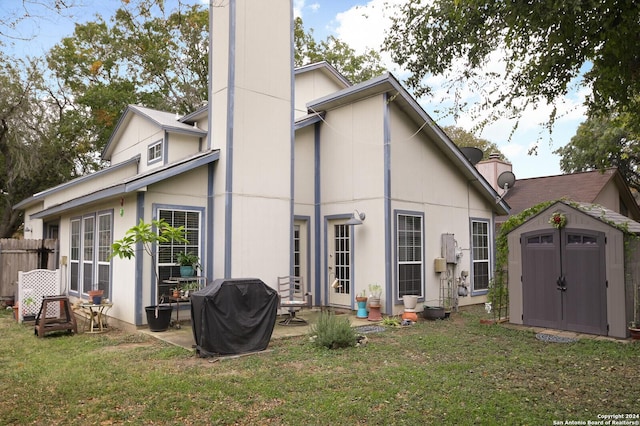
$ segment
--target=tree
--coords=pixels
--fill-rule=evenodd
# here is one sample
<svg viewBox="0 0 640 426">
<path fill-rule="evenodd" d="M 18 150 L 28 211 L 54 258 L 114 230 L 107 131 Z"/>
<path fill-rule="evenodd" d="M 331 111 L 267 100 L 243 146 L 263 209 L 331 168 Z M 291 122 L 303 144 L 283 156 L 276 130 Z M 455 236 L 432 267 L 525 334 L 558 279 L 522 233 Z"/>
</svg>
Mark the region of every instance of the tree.
<svg viewBox="0 0 640 426">
<path fill-rule="evenodd" d="M 33 61 L 27 64 L 0 54 L 0 238 L 7 238 L 12 236 L 22 222 L 21 212 L 13 210 L 12 206 L 25 198 L 46 188 L 56 185 L 73 177 L 75 172 L 75 161 L 78 156 L 73 146 L 63 145 L 58 137 L 60 131 L 56 106 L 45 90 L 39 63 Z"/>
<path fill-rule="evenodd" d="M 154 2 L 141 1 L 134 7 L 125 7 L 118 9 L 109 26 L 101 17 L 95 21 L 76 26 L 73 36 L 64 39 L 52 49 L 47 57 L 49 66 L 66 98 L 73 99 L 73 107 L 66 110 L 65 117 L 70 127 L 83 133 L 70 134 L 70 138 L 80 137 L 98 153 L 104 148 L 120 116 L 128 104 L 140 104 L 153 108 L 184 114 L 195 111 L 207 98 L 208 64 L 208 11 L 197 5 L 178 10 L 166 17 L 152 8 Z"/>
<path fill-rule="evenodd" d="M 492 119 L 503 117 L 505 113 L 517 117 L 525 108 L 546 103 L 552 104 L 570 90 L 573 78 L 581 76 L 580 85 L 592 89 L 587 101 L 591 113 L 629 112 L 637 117 L 640 109 L 640 33 L 637 29 L 640 18 L 640 3 L 634 0 L 568 1 L 544 0 L 532 2 L 482 0 L 437 0 L 429 1 L 411 0 L 401 7 L 385 40 L 385 49 L 391 53 L 393 59 L 412 73 L 407 83 L 419 96 L 431 90 L 423 81 L 428 74 L 443 75 L 449 80 L 449 89 L 460 95 L 463 86 L 475 81 L 473 88 L 485 100 L 476 106 L 478 110 L 493 111 Z M 498 56 L 506 63 L 502 74 L 491 69 Z M 548 125 L 552 126 L 556 115 L 555 109 L 549 118 Z M 459 101 L 455 106 L 457 110 L 465 108 Z"/>
<path fill-rule="evenodd" d="M 63 16 L 69 10 L 76 6 L 75 0 L 21 0 L 20 2 L 16 1 L 11 5 L 3 5 L 3 12 L 0 16 L 0 46 L 2 43 L 2 39 L 28 39 L 32 36 L 22 34 L 16 29 L 22 21 L 35 18 L 43 18 L 43 15 L 51 14 Z M 14 8 L 9 7 L 14 5 Z"/>
<path fill-rule="evenodd" d="M 500 150 L 496 144 L 485 139 L 479 138 L 462 128 L 455 126 L 445 126 L 444 130 L 451 140 L 459 147 L 474 147 L 482 150 L 483 154 L 482 160 L 487 160 L 491 154 L 497 153 L 502 161 L 509 161 Z"/>
<path fill-rule="evenodd" d="M 318 43 L 314 38 L 312 29 L 305 33 L 302 19 L 298 17 L 295 20 L 294 36 L 295 50 L 294 63 L 297 67 L 322 61 L 326 61 L 333 66 L 352 83 L 358 83 L 370 79 L 383 73 L 384 71 L 379 54 L 373 50 L 369 50 L 361 55 L 357 55 L 354 50 L 341 40 L 333 36 L 328 36 L 327 39 Z"/>
<path fill-rule="evenodd" d="M 634 118 L 627 114 L 612 118 L 601 116 L 592 116 L 580 125 L 575 135 L 567 145 L 553 152 L 561 156 L 560 167 L 566 173 L 593 170 L 603 170 L 610 167 L 617 167 L 628 183 L 631 188 L 640 191 L 640 172 L 638 168 L 640 164 L 640 147 L 638 134 L 633 132 L 628 124 L 629 120 Z"/>
</svg>

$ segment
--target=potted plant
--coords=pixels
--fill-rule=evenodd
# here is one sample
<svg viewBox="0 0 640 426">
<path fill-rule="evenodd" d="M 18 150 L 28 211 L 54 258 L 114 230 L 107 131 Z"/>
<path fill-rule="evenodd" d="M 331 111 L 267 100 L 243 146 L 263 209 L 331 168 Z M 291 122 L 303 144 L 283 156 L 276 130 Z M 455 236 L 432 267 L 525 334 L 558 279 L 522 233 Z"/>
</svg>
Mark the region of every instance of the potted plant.
<svg viewBox="0 0 640 426">
<path fill-rule="evenodd" d="M 104 294 L 104 290 L 99 289 L 97 290 L 92 290 L 88 291 L 89 299 L 90 297 L 90 302 L 94 304 L 95 305 L 97 305 L 101 304 L 103 295 Z"/>
<path fill-rule="evenodd" d="M 380 285 L 376 284 L 370 284 L 369 287 L 369 293 L 370 291 L 369 300 L 369 305 L 372 306 L 380 306 L 380 303 L 382 288 Z"/>
<path fill-rule="evenodd" d="M 144 252 L 150 256 L 152 264 L 152 268 L 155 280 L 156 286 L 159 284 L 159 280 L 155 260 L 154 245 L 158 243 L 166 243 L 171 242 L 188 243 L 185 237 L 185 231 L 183 226 L 177 227 L 172 227 L 163 219 L 155 219 L 150 223 L 145 223 L 141 218 L 139 224 L 134 226 L 127 231 L 122 239 L 116 241 L 111 245 L 112 251 L 111 258 L 116 257 L 130 259 L 135 256 L 135 249 L 138 244 L 142 245 Z M 145 307 L 148 325 L 151 331 L 166 331 L 169 327 L 171 321 L 172 305 L 155 305 Z"/>
<path fill-rule="evenodd" d="M 368 315 L 366 307 L 367 301 L 368 299 L 365 293 L 365 290 L 363 290 L 360 295 L 356 296 L 356 301 L 358 305 L 358 309 L 356 315 L 357 318 L 366 318 L 369 316 Z"/>
<path fill-rule="evenodd" d="M 199 290 L 199 285 L 198 281 L 191 281 L 183 284 L 182 291 L 183 289 L 183 297 L 189 297 L 189 296 L 191 292 Z"/>
<path fill-rule="evenodd" d="M 370 321 L 379 321 L 382 319 L 381 312 L 381 297 L 382 287 L 377 284 L 370 284 L 369 287 L 370 294 L 368 300 L 369 308 L 369 312 L 367 318 Z"/>
<path fill-rule="evenodd" d="M 180 271 L 181 277 L 190 277 L 195 275 L 195 271 L 199 268 L 199 258 L 196 254 L 189 252 L 184 251 L 180 252 L 176 255 L 176 260 L 180 267 Z"/>
<path fill-rule="evenodd" d="M 25 312 L 23 312 L 23 321 L 34 321 L 36 317 L 35 306 L 35 300 L 32 296 L 28 296 L 23 300 L 23 304 L 25 307 Z"/>
</svg>

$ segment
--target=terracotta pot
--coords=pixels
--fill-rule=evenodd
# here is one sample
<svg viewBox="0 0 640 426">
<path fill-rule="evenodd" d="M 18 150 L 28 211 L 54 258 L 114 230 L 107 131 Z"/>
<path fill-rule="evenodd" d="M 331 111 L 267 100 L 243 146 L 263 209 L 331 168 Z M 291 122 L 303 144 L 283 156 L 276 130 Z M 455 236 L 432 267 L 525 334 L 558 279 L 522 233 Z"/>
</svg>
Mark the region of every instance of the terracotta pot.
<svg viewBox="0 0 640 426">
<path fill-rule="evenodd" d="M 635 328 L 629 327 L 628 330 L 629 330 L 631 339 L 636 340 L 640 340 L 640 328 Z"/>
<path fill-rule="evenodd" d="M 102 290 L 89 290 L 88 293 L 89 297 L 93 304 L 97 305 L 101 304 L 104 291 Z"/>
</svg>

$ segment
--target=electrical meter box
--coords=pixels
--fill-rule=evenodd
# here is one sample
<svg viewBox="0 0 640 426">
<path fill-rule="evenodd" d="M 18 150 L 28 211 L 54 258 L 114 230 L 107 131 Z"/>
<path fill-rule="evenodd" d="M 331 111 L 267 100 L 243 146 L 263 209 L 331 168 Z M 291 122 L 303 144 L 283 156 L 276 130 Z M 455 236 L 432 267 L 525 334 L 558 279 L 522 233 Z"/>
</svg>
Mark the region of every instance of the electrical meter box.
<svg viewBox="0 0 640 426">
<path fill-rule="evenodd" d="M 442 256 L 448 264 L 457 262 L 455 250 L 455 241 L 454 234 L 442 234 L 441 238 L 442 242 L 441 241 Z"/>
</svg>

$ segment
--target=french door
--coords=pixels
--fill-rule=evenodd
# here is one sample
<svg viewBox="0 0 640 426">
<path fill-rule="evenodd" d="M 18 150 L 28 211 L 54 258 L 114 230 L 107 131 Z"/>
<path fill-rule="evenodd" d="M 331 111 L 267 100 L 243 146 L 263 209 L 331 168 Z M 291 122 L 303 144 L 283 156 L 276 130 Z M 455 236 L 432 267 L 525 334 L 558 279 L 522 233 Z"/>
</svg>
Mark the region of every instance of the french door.
<svg viewBox="0 0 640 426">
<path fill-rule="evenodd" d="M 350 307 L 352 303 L 352 294 L 353 290 L 352 275 L 352 261 L 351 226 L 346 224 L 346 219 L 329 221 L 328 226 L 328 236 L 327 241 L 328 247 L 328 297 L 329 305 Z"/>
</svg>

